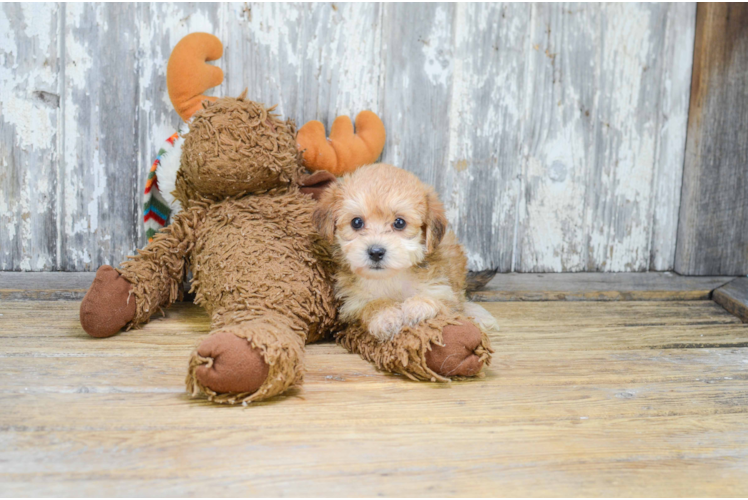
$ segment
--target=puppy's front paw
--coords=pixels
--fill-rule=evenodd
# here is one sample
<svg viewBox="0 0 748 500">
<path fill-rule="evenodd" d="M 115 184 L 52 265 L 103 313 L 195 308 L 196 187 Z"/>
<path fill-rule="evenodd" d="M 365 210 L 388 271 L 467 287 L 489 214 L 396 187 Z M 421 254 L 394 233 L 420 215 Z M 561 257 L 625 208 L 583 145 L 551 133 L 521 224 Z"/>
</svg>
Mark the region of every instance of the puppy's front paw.
<svg viewBox="0 0 748 500">
<path fill-rule="evenodd" d="M 415 296 L 407 299 L 402 305 L 402 310 L 404 318 L 404 323 L 409 326 L 414 326 L 423 321 L 436 317 L 439 311 L 438 305 L 433 300 Z"/>
<path fill-rule="evenodd" d="M 404 324 L 403 319 L 403 313 L 401 309 L 397 307 L 387 307 L 375 315 L 369 323 L 368 328 L 369 332 L 381 341 L 386 341 L 391 339 L 400 332 Z"/>
</svg>

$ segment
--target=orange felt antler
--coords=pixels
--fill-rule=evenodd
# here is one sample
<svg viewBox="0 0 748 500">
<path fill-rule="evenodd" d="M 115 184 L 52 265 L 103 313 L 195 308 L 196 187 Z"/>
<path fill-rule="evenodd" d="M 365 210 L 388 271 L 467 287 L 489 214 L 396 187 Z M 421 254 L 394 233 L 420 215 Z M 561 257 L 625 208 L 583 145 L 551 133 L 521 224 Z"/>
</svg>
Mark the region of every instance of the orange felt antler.
<svg viewBox="0 0 748 500">
<path fill-rule="evenodd" d="M 336 175 L 340 175 L 352 171 L 361 166 L 374 162 L 380 155 L 384 146 L 386 135 L 384 125 L 378 116 L 370 111 L 362 111 L 356 118 L 356 131 L 355 135 L 350 118 L 346 116 L 338 116 L 332 125 L 329 140 L 325 136 L 325 130 L 323 124 L 318 121 L 311 121 L 305 124 L 297 133 L 297 139 L 298 147 L 303 151 L 304 165 L 310 170 L 324 170 Z"/>
<path fill-rule="evenodd" d="M 171 101 L 175 109 L 184 121 L 188 121 L 193 114 L 202 108 L 202 102 L 207 99 L 215 102 L 216 98 L 201 95 L 207 90 L 220 84 L 223 80 L 223 71 L 219 68 L 205 63 L 221 58 L 224 49 L 218 38 L 207 33 L 192 33 L 181 39 L 174 48 L 169 59 L 167 67 L 167 87 Z"/>
</svg>

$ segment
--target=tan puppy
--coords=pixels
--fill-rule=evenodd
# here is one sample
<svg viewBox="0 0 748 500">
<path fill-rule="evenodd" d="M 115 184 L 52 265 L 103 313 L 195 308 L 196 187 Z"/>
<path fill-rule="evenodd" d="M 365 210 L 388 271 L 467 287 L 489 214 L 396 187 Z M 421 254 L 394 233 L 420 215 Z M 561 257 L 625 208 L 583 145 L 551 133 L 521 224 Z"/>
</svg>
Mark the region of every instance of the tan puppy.
<svg viewBox="0 0 748 500">
<path fill-rule="evenodd" d="M 479 305 L 467 302 L 465 294 L 467 259 L 453 232 L 447 230 L 447 222 L 442 205 L 433 189 L 405 170 L 386 164 L 373 164 L 361 168 L 345 176 L 325 191 L 312 218 L 321 235 L 333 243 L 338 267 L 336 278 L 336 295 L 342 302 L 340 318 L 347 322 L 360 321 L 379 341 L 387 341 L 399 333 L 404 326 L 413 326 L 442 312 L 463 312 L 485 331 L 498 329 L 495 319 Z"/>
</svg>

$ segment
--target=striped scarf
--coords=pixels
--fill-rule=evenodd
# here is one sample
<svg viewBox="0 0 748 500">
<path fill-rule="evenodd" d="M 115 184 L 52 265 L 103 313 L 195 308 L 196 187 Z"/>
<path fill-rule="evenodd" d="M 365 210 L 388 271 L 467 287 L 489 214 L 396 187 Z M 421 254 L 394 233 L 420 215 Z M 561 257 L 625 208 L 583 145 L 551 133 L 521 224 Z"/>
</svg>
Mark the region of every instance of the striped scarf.
<svg viewBox="0 0 748 500">
<path fill-rule="evenodd" d="M 154 235 L 162 228 L 168 224 L 172 210 L 169 204 L 165 201 L 158 184 L 157 170 L 163 157 L 168 153 L 173 152 L 175 144 L 180 132 L 176 132 L 168 138 L 165 145 L 159 151 L 157 156 L 150 169 L 145 187 L 144 198 L 144 223 L 146 231 L 146 236 L 149 243 L 153 240 Z"/>
</svg>

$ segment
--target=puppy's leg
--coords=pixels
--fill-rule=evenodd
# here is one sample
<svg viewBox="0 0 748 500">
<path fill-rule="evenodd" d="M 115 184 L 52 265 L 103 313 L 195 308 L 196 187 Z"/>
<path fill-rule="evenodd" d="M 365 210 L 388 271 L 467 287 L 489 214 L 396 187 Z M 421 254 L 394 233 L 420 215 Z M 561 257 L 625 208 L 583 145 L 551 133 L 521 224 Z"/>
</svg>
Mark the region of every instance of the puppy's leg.
<svg viewBox="0 0 748 500">
<path fill-rule="evenodd" d="M 371 335 L 382 341 L 388 341 L 398 334 L 404 326 L 404 319 L 403 312 L 396 302 L 386 299 L 380 299 L 368 303 L 363 309 L 361 313 L 361 322 L 368 330 Z"/>
<path fill-rule="evenodd" d="M 423 321 L 436 317 L 440 311 L 446 310 L 443 304 L 438 300 L 422 295 L 416 295 L 405 300 L 401 306 L 404 323 L 408 326 L 414 326 Z"/>
<path fill-rule="evenodd" d="M 481 306 L 473 302 L 465 302 L 463 305 L 464 314 L 475 322 L 480 329 L 487 333 L 498 333 L 499 329 L 499 325 L 494 316 Z"/>
</svg>

